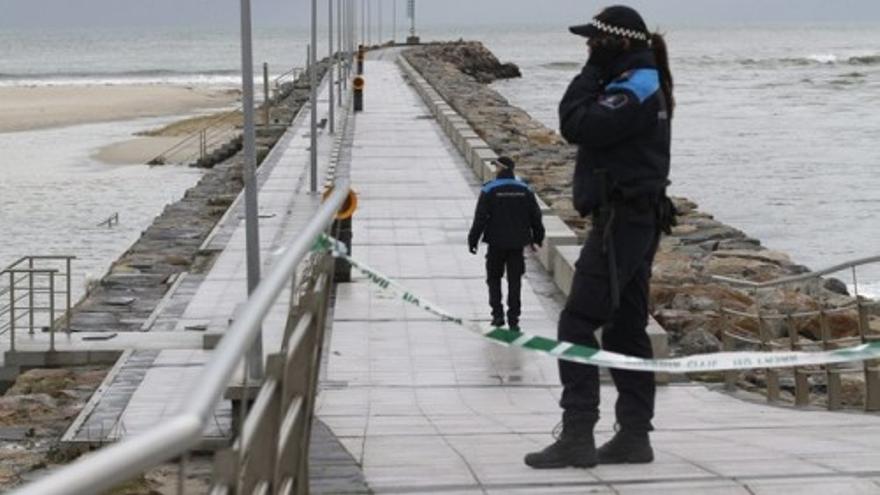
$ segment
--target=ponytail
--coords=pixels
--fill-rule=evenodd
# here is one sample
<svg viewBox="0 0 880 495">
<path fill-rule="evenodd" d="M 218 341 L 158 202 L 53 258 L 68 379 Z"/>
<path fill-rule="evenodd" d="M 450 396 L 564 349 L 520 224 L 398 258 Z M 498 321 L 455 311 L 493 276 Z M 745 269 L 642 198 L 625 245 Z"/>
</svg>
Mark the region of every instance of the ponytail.
<svg viewBox="0 0 880 495">
<path fill-rule="evenodd" d="M 671 119 L 674 112 L 675 106 L 675 101 L 673 93 L 674 86 L 673 77 L 670 68 L 667 47 L 664 37 L 658 33 L 653 33 L 651 36 L 651 46 L 653 50 L 660 75 L 661 88 L 664 94 L 667 104 L 667 109 Z"/>
</svg>

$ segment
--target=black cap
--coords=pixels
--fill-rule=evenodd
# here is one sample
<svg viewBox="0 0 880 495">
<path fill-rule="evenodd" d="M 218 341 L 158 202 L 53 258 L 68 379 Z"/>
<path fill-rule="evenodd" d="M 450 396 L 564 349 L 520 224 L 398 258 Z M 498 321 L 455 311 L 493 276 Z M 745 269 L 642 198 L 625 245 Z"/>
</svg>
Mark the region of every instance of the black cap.
<svg viewBox="0 0 880 495">
<path fill-rule="evenodd" d="M 515 162 L 509 157 L 505 156 L 501 156 L 495 160 L 495 164 L 504 168 L 508 170 L 514 170 L 515 166 Z"/>
<path fill-rule="evenodd" d="M 600 13 L 588 24 L 573 26 L 568 29 L 574 34 L 589 38 L 603 35 L 613 35 L 647 42 L 650 37 L 647 27 L 641 16 L 635 9 L 625 6 L 612 6 L 605 9 Z"/>
</svg>

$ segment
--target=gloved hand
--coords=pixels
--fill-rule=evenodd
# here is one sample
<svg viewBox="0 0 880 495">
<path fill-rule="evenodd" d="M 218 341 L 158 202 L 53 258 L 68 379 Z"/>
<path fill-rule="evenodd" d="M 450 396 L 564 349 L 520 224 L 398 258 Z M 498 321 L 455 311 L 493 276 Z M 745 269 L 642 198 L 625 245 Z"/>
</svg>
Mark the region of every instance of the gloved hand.
<svg viewBox="0 0 880 495">
<path fill-rule="evenodd" d="M 618 57 L 626 51 L 628 44 L 625 39 L 614 36 L 606 36 L 599 38 L 591 39 L 589 43 L 590 49 L 590 54 L 587 65 L 592 65 L 599 68 L 607 70 Z"/>
<path fill-rule="evenodd" d="M 476 255 L 478 252 L 478 246 L 474 244 L 473 244 L 469 246 L 469 250 L 471 254 Z"/>
</svg>

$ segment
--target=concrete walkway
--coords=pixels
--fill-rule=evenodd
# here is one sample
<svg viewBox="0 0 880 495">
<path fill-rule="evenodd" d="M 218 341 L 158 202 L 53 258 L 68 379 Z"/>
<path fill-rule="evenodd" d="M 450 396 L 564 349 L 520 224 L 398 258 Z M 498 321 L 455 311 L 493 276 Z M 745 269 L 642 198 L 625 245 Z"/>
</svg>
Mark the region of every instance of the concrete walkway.
<svg viewBox="0 0 880 495">
<path fill-rule="evenodd" d="M 100 443 L 138 434 L 174 414 L 201 374 L 213 348 L 226 330 L 236 311 L 247 299 L 244 205 L 243 191 L 202 246 L 201 250 L 218 252 L 217 257 L 207 274 L 186 276 L 168 292 L 156 312 L 145 324 L 139 339 L 150 342 L 150 346 L 132 346 L 117 363 L 93 398 L 62 439 L 68 442 Z M 309 108 L 307 104 L 258 169 L 260 242 L 260 258 L 264 274 L 272 266 L 283 249 L 310 219 L 320 204 L 320 196 L 309 193 Z M 280 348 L 289 308 L 289 287 L 281 294 L 263 323 L 263 350 L 266 355 Z M 213 422 L 204 436 L 206 447 L 227 445 L 231 429 L 231 405 L 224 400 L 218 405 Z M 322 130 L 319 135 L 319 184 L 323 184 L 332 153 L 335 137 Z M 328 110 L 326 85 L 319 98 L 319 119 L 326 119 Z"/>
<path fill-rule="evenodd" d="M 551 442 L 550 432 L 559 419 L 556 363 L 549 359 L 499 347 L 383 295 L 362 278 L 338 286 L 323 390 L 319 398 L 318 415 L 362 466 L 369 486 L 378 493 L 644 493 L 769 494 L 773 493 L 880 494 L 880 417 L 867 415 L 794 410 L 747 402 L 695 385 L 672 385 L 659 390 L 655 435 L 656 463 L 644 466 L 604 466 L 589 470 L 533 471 L 522 464 L 522 456 Z M 487 297 L 483 273 L 483 258 L 469 255 L 465 240 L 476 198 L 476 181 L 392 60 L 368 62 L 366 111 L 357 117 L 351 168 L 352 181 L 362 200 L 355 221 L 353 254 L 423 296 L 465 318 L 488 321 Z M 554 336 L 556 314 L 534 290 L 541 275 L 530 259 L 531 280 L 525 280 L 523 326 L 533 333 Z M 612 436 L 614 387 L 603 386 L 603 417 L 596 434 L 600 442 Z"/>
</svg>

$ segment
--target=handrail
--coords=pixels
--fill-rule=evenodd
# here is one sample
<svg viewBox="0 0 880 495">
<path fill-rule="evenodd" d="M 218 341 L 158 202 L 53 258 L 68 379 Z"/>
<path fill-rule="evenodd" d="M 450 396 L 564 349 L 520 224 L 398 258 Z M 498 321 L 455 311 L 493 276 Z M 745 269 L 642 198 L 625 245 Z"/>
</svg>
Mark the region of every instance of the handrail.
<svg viewBox="0 0 880 495">
<path fill-rule="evenodd" d="M 157 465 L 183 454 L 199 442 L 203 430 L 212 419 L 213 411 L 242 360 L 259 334 L 262 321 L 278 297 L 289 283 L 297 267 L 311 250 L 318 236 L 329 227 L 348 194 L 349 180 L 341 180 L 302 232 L 286 249 L 251 296 L 216 348 L 188 398 L 176 415 L 140 434 L 94 452 L 44 478 L 14 491 L 19 495 L 65 495 L 73 493 L 98 493 L 108 490 Z"/>
<path fill-rule="evenodd" d="M 214 118 L 210 119 L 206 125 L 191 133 L 180 141 L 164 151 L 158 154 L 147 163 L 152 163 L 183 148 L 198 137 L 204 131 L 213 129 L 219 125 L 219 123 L 242 111 L 241 107 L 235 109 L 217 114 Z"/>
<path fill-rule="evenodd" d="M 227 120 L 243 111 L 243 107 L 239 106 L 232 110 L 216 114 L 201 127 L 183 138 L 172 146 L 152 158 L 148 163 L 158 163 L 158 161 L 176 153 L 184 149 L 188 145 L 196 140 L 205 132 L 206 142 L 209 135 L 214 138 L 224 135 L 222 123 Z M 303 69 L 296 67 L 275 78 L 274 83 L 277 88 L 282 78 L 288 75 L 296 76 L 296 72 Z M 184 161 L 189 161 L 194 156 L 200 153 L 196 152 L 187 155 Z M 264 101 L 261 106 L 267 104 Z M 216 144 L 214 141 L 211 145 Z"/>
<path fill-rule="evenodd" d="M 284 73 L 277 76 L 273 79 L 273 86 L 278 87 L 280 82 L 289 75 L 296 79 L 296 75 L 297 71 L 303 72 L 305 70 L 300 67 L 293 67 L 293 68 Z"/>
<path fill-rule="evenodd" d="M 825 350 L 875 341 L 878 337 L 871 327 L 869 309 L 880 305 L 880 301 L 873 301 L 860 296 L 858 282 L 857 267 L 880 262 L 880 255 L 842 263 L 817 271 L 764 282 L 755 282 L 721 276 L 712 276 L 713 280 L 737 286 L 750 292 L 755 298 L 755 313 L 750 313 L 720 307 L 720 313 L 726 326 L 731 326 L 735 330 L 736 326 L 728 317 L 747 318 L 757 320 L 757 339 L 746 338 L 727 328 L 723 328 L 721 332 L 723 351 L 733 351 L 736 341 L 757 345 L 765 350 L 788 347 L 793 351 L 816 347 Z M 773 288 L 820 279 L 824 276 L 851 269 L 854 295 L 845 305 L 831 304 L 824 297 L 818 310 L 808 309 L 780 313 L 762 311 L 758 290 Z M 844 406 L 844 396 L 841 374 L 857 370 L 828 365 L 820 367 L 819 371 L 808 370 L 804 367 L 793 368 L 794 384 L 794 401 L 797 406 L 808 406 L 811 402 L 812 387 L 806 375 L 824 372 L 826 379 L 827 406 L 830 411 Z M 866 411 L 880 411 L 880 368 L 877 360 L 862 363 L 861 370 L 864 375 L 864 407 Z M 856 322 L 848 329 L 858 331 L 857 335 L 834 338 L 829 317 L 838 314 L 854 314 Z M 779 370 L 765 369 L 767 400 L 772 401 L 780 400 L 782 388 Z M 803 330 L 796 325 L 798 320 L 818 318 L 818 339 L 808 342 L 802 342 L 800 335 Z M 725 374 L 725 387 L 730 390 L 736 388 L 739 372 L 728 370 Z M 782 322 L 787 336 L 776 335 L 767 327 L 772 322 Z M 787 340 L 789 345 L 774 341 L 774 339 Z"/>
<path fill-rule="evenodd" d="M 763 289 L 805 281 L 842 271 L 847 269 L 880 262 L 880 255 L 864 258 L 843 263 L 817 271 L 799 275 L 787 277 L 765 282 L 758 282 L 721 276 L 713 276 L 712 279 L 734 285 L 756 289 Z"/>
</svg>

